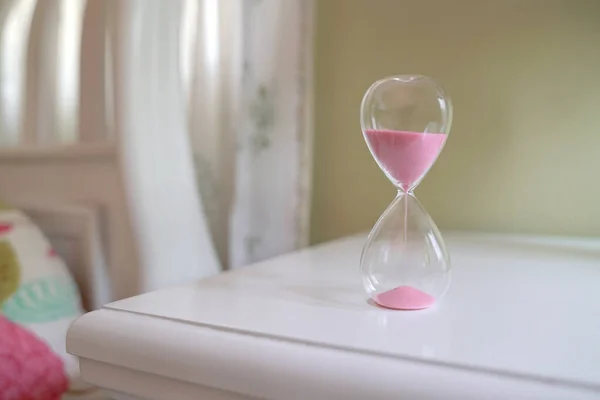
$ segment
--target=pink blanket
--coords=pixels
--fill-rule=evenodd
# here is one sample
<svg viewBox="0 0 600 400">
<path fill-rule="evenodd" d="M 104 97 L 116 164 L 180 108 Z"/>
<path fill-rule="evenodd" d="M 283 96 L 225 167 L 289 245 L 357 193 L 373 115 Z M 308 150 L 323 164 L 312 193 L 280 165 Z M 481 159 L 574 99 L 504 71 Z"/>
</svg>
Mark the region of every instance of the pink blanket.
<svg viewBox="0 0 600 400">
<path fill-rule="evenodd" d="M 48 345 L 31 332 L 0 315 L 0 400 L 60 400 L 61 395 L 68 390 L 68 381 L 61 359 L 50 349 Z"/>
</svg>

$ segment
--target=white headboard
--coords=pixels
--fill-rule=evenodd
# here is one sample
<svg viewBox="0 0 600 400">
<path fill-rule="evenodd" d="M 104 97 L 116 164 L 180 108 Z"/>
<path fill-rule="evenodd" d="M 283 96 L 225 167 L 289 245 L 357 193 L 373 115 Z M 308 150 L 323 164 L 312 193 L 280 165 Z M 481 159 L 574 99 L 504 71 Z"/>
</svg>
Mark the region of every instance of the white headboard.
<svg viewBox="0 0 600 400">
<path fill-rule="evenodd" d="M 78 145 L 59 148 L 5 149 L 0 150 L 0 199 L 26 212 L 39 226 L 60 255 L 64 258 L 80 287 L 85 308 L 96 308 L 112 299 L 110 281 L 111 272 L 108 265 L 126 269 L 135 264 L 135 248 L 131 238 L 131 230 L 124 204 L 125 204 L 116 169 L 114 146 Z M 122 264 L 128 262 L 128 267 Z"/>
</svg>

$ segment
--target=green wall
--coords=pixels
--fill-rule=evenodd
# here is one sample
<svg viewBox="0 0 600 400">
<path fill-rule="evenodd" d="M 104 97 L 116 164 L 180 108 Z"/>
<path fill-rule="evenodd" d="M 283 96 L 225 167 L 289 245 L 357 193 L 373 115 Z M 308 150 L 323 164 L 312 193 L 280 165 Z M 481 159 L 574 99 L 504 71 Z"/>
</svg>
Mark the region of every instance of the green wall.
<svg viewBox="0 0 600 400">
<path fill-rule="evenodd" d="M 436 78 L 451 96 L 454 104 L 454 126 L 444 151 L 416 193 L 441 228 L 570 235 L 600 235 L 600 1 L 508 0 L 501 1 L 461 0 L 318 0 L 317 4 L 316 65 L 316 123 L 312 235 L 314 243 L 369 229 L 396 193 L 371 158 L 362 138 L 359 123 L 359 106 L 363 93 L 373 81 L 385 76 L 402 73 L 420 73 Z"/>
</svg>

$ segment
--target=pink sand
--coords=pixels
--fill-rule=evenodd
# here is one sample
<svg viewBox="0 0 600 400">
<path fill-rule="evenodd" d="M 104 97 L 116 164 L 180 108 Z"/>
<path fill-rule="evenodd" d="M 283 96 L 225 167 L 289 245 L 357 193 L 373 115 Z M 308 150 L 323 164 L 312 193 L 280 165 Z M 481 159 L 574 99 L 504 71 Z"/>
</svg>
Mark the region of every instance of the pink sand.
<svg viewBox="0 0 600 400">
<path fill-rule="evenodd" d="M 385 308 L 405 310 L 415 310 L 428 308 L 435 304 L 435 298 L 428 294 L 410 286 L 399 286 L 399 287 L 386 291 L 375 296 L 376 303 Z"/>
<path fill-rule="evenodd" d="M 438 133 L 423 133 L 404 131 L 368 129 L 366 133 L 367 140 L 376 158 L 390 176 L 401 184 L 402 189 L 406 190 L 411 189 L 416 182 L 431 166 L 435 161 L 446 140 L 446 134 Z"/>
</svg>

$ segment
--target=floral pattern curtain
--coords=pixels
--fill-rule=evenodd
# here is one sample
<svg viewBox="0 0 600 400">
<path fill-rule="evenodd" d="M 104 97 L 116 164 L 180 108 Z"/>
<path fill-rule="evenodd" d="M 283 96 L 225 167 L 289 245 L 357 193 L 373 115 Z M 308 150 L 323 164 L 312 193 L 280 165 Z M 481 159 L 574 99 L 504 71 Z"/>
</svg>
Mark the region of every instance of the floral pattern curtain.
<svg viewBox="0 0 600 400">
<path fill-rule="evenodd" d="M 190 95 L 191 131 L 198 174 L 198 182 L 217 249 L 224 266 L 235 268 L 307 245 L 310 197 L 312 133 L 311 110 L 313 2 L 305 0 L 245 0 L 236 8 L 229 2 L 219 2 L 220 9 L 210 9 L 210 2 L 205 2 L 203 16 L 217 15 L 221 26 L 212 26 L 216 33 L 211 35 L 211 22 L 201 18 L 196 31 L 196 66 L 189 67 L 196 79 L 190 78 L 198 96 Z M 221 52 L 216 55 L 212 53 L 208 37 L 220 37 Z M 207 92 L 213 101 L 207 105 Z M 211 65 L 211 57 L 217 59 Z"/>
<path fill-rule="evenodd" d="M 308 241 L 308 223 L 309 219 L 312 135 L 311 113 L 312 21 L 312 3 L 305 0 L 284 1 L 272 0 L 256 0 L 245 3 L 244 18 L 243 74 L 241 124 L 238 133 L 236 187 L 231 240 L 231 262 L 234 267 L 305 246 Z"/>
</svg>

